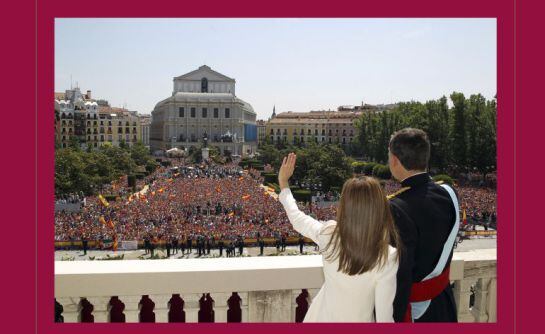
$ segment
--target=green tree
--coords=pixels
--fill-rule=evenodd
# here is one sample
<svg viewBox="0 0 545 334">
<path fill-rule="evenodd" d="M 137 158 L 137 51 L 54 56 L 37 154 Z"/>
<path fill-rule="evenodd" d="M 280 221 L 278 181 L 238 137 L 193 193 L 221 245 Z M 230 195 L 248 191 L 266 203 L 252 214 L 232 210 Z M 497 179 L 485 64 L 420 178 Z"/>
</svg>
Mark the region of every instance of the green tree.
<svg viewBox="0 0 545 334">
<path fill-rule="evenodd" d="M 468 150 L 466 126 L 467 101 L 462 93 L 453 92 L 450 97 L 453 103 L 453 122 L 451 138 L 452 138 L 452 148 L 454 164 L 461 166 L 467 166 L 467 156 Z"/>
</svg>

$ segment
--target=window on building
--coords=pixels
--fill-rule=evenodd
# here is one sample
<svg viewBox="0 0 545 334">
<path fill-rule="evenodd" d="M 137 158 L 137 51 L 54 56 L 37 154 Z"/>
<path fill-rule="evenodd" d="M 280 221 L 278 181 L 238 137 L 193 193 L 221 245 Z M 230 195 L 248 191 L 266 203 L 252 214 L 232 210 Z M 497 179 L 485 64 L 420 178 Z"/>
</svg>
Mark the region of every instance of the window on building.
<svg viewBox="0 0 545 334">
<path fill-rule="evenodd" d="M 208 82 L 207 78 L 202 78 L 201 81 L 201 92 L 203 93 L 207 93 L 208 91 Z"/>
<path fill-rule="evenodd" d="M 202 108 L 202 118 L 207 118 L 207 108 Z"/>
<path fill-rule="evenodd" d="M 196 108 L 192 107 L 190 110 L 191 116 L 191 118 L 195 118 L 196 116 Z"/>
<path fill-rule="evenodd" d="M 318 135 L 318 129 L 315 129 L 315 135 Z"/>
<path fill-rule="evenodd" d="M 218 108 L 214 108 L 213 113 L 213 117 L 215 118 L 219 118 L 219 110 Z"/>
<path fill-rule="evenodd" d="M 325 134 L 325 129 L 324 130 L 323 128 L 321 133 L 323 137 Z"/>
<path fill-rule="evenodd" d="M 311 129 L 308 129 L 308 133 L 306 134 L 311 135 Z"/>
<path fill-rule="evenodd" d="M 332 134 L 332 130 L 330 129 L 328 133 L 330 137 Z"/>
<path fill-rule="evenodd" d="M 186 116 L 184 115 L 185 113 L 184 107 L 179 107 L 179 117 L 183 118 L 184 117 Z"/>
<path fill-rule="evenodd" d="M 225 118 L 230 118 L 230 110 L 231 109 L 227 108 L 225 110 Z"/>
</svg>

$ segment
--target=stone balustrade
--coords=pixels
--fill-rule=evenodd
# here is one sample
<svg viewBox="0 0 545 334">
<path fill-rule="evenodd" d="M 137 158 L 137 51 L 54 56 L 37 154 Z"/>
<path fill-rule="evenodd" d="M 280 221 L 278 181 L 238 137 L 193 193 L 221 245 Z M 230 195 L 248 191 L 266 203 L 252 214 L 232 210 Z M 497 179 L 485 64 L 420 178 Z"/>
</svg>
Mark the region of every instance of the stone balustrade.
<svg viewBox="0 0 545 334">
<path fill-rule="evenodd" d="M 278 256 L 231 258 L 155 260 L 87 261 L 56 261 L 55 266 L 55 290 L 56 320 L 67 322 L 113 322 L 117 321 L 134 322 L 296 322 L 302 319 L 311 301 L 323 283 L 322 260 L 320 255 L 304 256 Z M 450 274 L 453 284 L 460 322 L 496 322 L 496 249 L 454 253 Z"/>
</svg>

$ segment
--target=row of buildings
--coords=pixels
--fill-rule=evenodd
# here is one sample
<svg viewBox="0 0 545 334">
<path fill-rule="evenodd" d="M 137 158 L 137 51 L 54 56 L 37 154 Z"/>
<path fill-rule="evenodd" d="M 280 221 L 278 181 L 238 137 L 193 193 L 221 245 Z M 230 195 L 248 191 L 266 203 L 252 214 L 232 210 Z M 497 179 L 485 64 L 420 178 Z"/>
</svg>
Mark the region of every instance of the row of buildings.
<svg viewBox="0 0 545 334">
<path fill-rule="evenodd" d="M 135 111 L 110 106 L 106 100 L 97 100 L 92 98 L 90 89 L 85 93 L 81 92 L 79 87 L 68 89 L 63 93 L 55 93 L 55 142 L 58 147 L 66 148 L 75 141 L 84 149 L 88 147 L 97 148 L 107 143 L 118 146 L 123 142 L 130 146 L 140 141 L 149 146 L 149 139 L 150 115 L 140 115 Z"/>
<path fill-rule="evenodd" d="M 258 138 L 259 142 L 295 144 L 308 142 L 323 143 L 332 143 L 344 145 L 348 145 L 355 140 L 356 130 L 356 126 L 355 122 L 362 114 L 370 112 L 379 112 L 394 108 L 395 104 L 383 105 L 369 105 L 363 104 L 360 106 L 339 106 L 336 111 L 327 110 L 304 112 L 294 112 L 290 111 L 277 114 L 273 106 L 273 112 L 268 121 L 259 120 L 257 124 L 258 128 Z"/>
<path fill-rule="evenodd" d="M 356 131 L 355 122 L 364 112 L 380 112 L 394 107 L 394 105 L 339 106 L 336 110 L 301 112 L 288 111 L 277 114 L 274 106 L 272 116 L 266 121 L 256 119 L 256 114 L 252 106 L 235 95 L 236 81 L 204 65 L 195 70 L 173 78 L 173 90 L 170 96 L 158 102 L 150 115 L 140 115 L 136 112 L 110 106 L 107 101 L 93 99 L 89 90 L 85 95 L 77 88 L 55 94 L 56 132 L 56 141 L 60 147 L 67 147 L 74 136 L 83 146 L 99 147 L 105 143 L 110 143 L 117 146 L 122 142 L 131 145 L 140 140 L 154 152 L 176 148 L 184 149 L 206 145 L 218 147 L 221 153 L 244 156 L 255 153 L 259 144 L 264 142 L 293 144 L 310 142 L 348 145 L 355 140 Z"/>
</svg>

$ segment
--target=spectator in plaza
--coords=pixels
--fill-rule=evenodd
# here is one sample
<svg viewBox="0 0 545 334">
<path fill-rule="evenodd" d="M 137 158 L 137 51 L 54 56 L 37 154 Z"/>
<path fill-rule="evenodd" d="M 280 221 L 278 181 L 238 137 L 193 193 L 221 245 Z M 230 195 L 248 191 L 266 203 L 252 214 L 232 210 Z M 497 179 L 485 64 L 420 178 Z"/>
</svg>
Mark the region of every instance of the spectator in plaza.
<svg viewBox="0 0 545 334">
<path fill-rule="evenodd" d="M 263 256 L 264 252 L 264 242 L 263 238 L 259 238 L 258 241 L 259 246 L 260 250 L 260 256 Z"/>
<path fill-rule="evenodd" d="M 304 243 L 304 239 L 302 235 L 300 235 L 299 238 L 298 243 L 299 241 L 300 254 L 303 254 Z"/>
<path fill-rule="evenodd" d="M 295 230 L 319 244 L 323 250 L 325 282 L 309 308 L 304 320 L 306 322 L 393 322 L 393 302 L 396 290 L 396 276 L 399 259 L 398 250 L 390 245 L 400 247 L 399 241 L 387 199 L 378 181 L 371 177 L 352 178 L 344 183 L 336 221 L 332 220 L 322 223 L 301 211 L 291 193 L 288 182 L 295 169 L 296 154 L 291 153 L 283 160 L 278 177 L 281 190 L 279 198 Z"/>
<path fill-rule="evenodd" d="M 88 244 L 88 240 L 86 236 L 84 235 L 86 234 L 82 234 L 82 237 L 81 242 L 82 240 L 83 254 L 84 256 L 87 255 Z"/>
<path fill-rule="evenodd" d="M 219 242 L 218 240 L 219 255 L 220 257 L 224 255 L 223 254 L 224 243 L 222 238 L 220 238 Z"/>
</svg>

